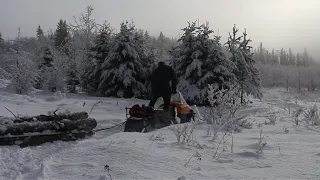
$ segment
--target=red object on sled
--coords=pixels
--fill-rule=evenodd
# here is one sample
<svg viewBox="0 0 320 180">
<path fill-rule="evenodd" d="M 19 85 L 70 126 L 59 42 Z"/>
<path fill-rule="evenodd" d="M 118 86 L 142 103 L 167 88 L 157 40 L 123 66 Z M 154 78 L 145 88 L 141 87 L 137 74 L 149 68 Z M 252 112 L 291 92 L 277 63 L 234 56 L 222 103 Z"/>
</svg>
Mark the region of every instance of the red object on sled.
<svg viewBox="0 0 320 180">
<path fill-rule="evenodd" d="M 129 112 L 130 116 L 137 117 L 145 117 L 146 115 L 146 113 L 144 109 L 137 104 L 135 105 L 131 108 L 130 108 Z"/>
</svg>

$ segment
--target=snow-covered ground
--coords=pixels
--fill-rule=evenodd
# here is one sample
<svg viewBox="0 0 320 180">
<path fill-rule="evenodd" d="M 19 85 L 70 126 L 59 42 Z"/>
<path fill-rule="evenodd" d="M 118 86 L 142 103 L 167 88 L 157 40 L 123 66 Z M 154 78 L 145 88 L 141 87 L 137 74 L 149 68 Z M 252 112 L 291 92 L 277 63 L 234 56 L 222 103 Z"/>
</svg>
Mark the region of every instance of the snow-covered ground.
<svg viewBox="0 0 320 180">
<path fill-rule="evenodd" d="M 98 132 L 90 138 L 73 142 L 59 142 L 47 143 L 40 146 L 21 148 L 17 146 L 0 146 L 0 179 L 7 180 L 13 179 L 26 180 L 44 179 L 53 180 L 71 179 L 80 180 L 137 179 L 232 179 L 320 179 L 320 128 L 313 126 L 306 127 L 303 122 L 298 126 L 294 126 L 294 119 L 289 114 L 288 104 L 290 104 L 290 114 L 298 107 L 309 107 L 318 102 L 319 96 L 315 94 L 302 97 L 294 93 L 286 93 L 277 89 L 264 89 L 264 99 L 260 100 L 252 100 L 253 103 L 242 109 L 239 114 L 248 115 L 247 120 L 253 122 L 253 129 L 245 129 L 240 133 L 234 134 L 234 153 L 231 152 L 231 137 L 227 137 L 227 142 L 221 143 L 217 155 L 213 158 L 223 134 L 221 134 L 214 142 L 211 135 L 207 136 L 207 125 L 198 125 L 193 134 L 193 143 L 178 145 L 172 130 L 168 127 L 148 133 L 123 133 L 123 127 L 110 130 Z M 131 99 L 102 98 L 68 94 L 66 98 L 48 93 L 38 92 L 28 96 L 10 93 L 4 86 L 0 88 L 0 116 L 13 116 L 5 108 L 12 110 L 15 114 L 28 115 L 45 114 L 49 111 L 55 111 L 58 107 L 60 111 L 85 111 L 90 112 L 93 104 L 103 101 L 92 110 L 90 116 L 98 120 L 98 128 L 111 126 L 125 120 L 125 108 L 137 103 L 147 104 L 147 101 Z M 256 154 L 261 128 L 264 138 L 263 142 L 267 143 L 260 155 Z M 265 125 L 264 123 L 274 111 L 277 118 L 276 125 Z M 105 165 L 109 166 L 110 172 L 105 169 Z"/>
</svg>

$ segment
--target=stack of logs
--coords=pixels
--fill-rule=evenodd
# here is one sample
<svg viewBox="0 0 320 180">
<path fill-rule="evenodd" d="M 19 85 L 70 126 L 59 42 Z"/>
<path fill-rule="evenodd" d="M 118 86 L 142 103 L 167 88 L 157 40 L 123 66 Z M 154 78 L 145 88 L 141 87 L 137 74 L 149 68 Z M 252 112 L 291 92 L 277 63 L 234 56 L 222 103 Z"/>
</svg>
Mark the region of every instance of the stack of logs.
<svg viewBox="0 0 320 180">
<path fill-rule="evenodd" d="M 7 117 L 0 117 L 0 145 L 19 145 L 22 147 L 33 145 L 38 145 L 46 142 L 50 142 L 58 140 L 66 141 L 70 141 L 85 137 L 87 135 L 93 135 L 93 130 L 97 125 L 96 119 L 89 118 L 87 112 L 76 112 L 78 113 L 51 115 L 42 115 L 29 117 L 25 117 L 15 118 L 11 119 Z"/>
</svg>

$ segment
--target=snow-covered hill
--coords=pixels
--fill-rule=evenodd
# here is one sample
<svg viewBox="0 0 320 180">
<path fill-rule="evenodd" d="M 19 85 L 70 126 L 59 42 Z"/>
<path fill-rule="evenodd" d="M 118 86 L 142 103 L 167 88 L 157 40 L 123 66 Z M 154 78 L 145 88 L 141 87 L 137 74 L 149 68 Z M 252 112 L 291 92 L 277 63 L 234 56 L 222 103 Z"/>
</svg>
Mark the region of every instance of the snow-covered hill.
<svg viewBox="0 0 320 180">
<path fill-rule="evenodd" d="M 219 143 L 224 134 L 220 133 L 218 137 L 214 142 L 211 135 L 207 135 L 207 125 L 203 124 L 197 126 L 193 134 L 191 143 L 185 144 L 177 144 L 177 140 L 171 128 L 167 127 L 150 133 L 124 133 L 122 127 L 106 131 L 98 132 L 90 138 L 73 142 L 61 142 L 47 143 L 40 146 L 23 148 L 16 146 L 0 146 L 0 179 L 7 180 L 13 179 L 30 180 L 40 179 L 51 180 L 73 179 L 77 180 L 140 179 L 248 179 L 320 179 L 319 165 L 320 161 L 320 129 L 315 126 L 306 127 L 303 122 L 298 126 L 294 126 L 294 119 L 289 114 L 288 104 L 290 104 L 290 114 L 298 107 L 309 107 L 318 102 L 312 102 L 295 98 L 298 94 L 287 94 L 278 90 L 270 90 L 264 89 L 264 96 L 263 100 L 252 100 L 253 103 L 242 109 L 240 113 L 247 116 L 248 121 L 253 123 L 252 129 L 245 129 L 240 133 L 234 134 L 234 153 L 231 152 L 231 136 L 226 136 L 224 141 Z M 147 104 L 148 101 L 133 99 L 124 99 L 91 97 L 81 94 L 77 95 L 67 94 L 65 99 L 62 95 L 54 95 L 49 93 L 37 92 L 32 95 L 18 95 L 11 93 L 2 85 L 0 92 L 0 116 L 13 116 L 4 107 L 22 115 L 32 115 L 41 114 L 56 110 L 63 111 L 85 111 L 90 112 L 93 105 L 101 101 L 91 112 L 90 116 L 97 119 L 99 127 L 108 127 L 125 120 L 125 108 L 137 103 Z M 259 139 L 262 128 L 263 143 L 267 143 L 261 154 L 257 154 Z M 274 113 L 277 118 L 276 125 L 264 125 L 270 120 L 266 118 Z M 110 171 L 104 169 L 107 164 Z"/>
</svg>

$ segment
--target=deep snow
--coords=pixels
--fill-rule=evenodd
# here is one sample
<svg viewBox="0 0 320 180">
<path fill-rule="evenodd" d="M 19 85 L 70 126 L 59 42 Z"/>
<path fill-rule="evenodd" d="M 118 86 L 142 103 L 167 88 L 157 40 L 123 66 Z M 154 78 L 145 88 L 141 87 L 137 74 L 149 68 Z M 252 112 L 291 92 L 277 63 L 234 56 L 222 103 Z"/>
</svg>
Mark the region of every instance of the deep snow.
<svg viewBox="0 0 320 180">
<path fill-rule="evenodd" d="M 97 132 L 93 137 L 73 142 L 53 142 L 34 147 L 20 148 L 16 146 L 0 146 L 0 179 L 19 179 L 23 180 L 44 179 L 85 179 L 96 180 L 119 179 L 239 179 L 320 179 L 319 165 L 320 161 L 320 129 L 315 126 L 294 125 L 294 120 L 289 114 L 289 103 L 291 114 L 298 107 L 310 107 L 315 103 L 319 104 L 318 94 L 303 96 L 293 93 L 286 93 L 278 89 L 264 89 L 264 98 L 260 100 L 252 100 L 253 103 L 242 109 L 239 113 L 243 115 L 248 115 L 247 119 L 253 123 L 253 129 L 245 129 L 240 133 L 234 134 L 234 152 L 230 153 L 230 136 L 225 144 L 225 152 L 219 149 L 218 154 L 219 158 L 212 158 L 222 136 L 221 132 L 216 140 L 212 142 L 212 136 L 207 135 L 207 126 L 203 124 L 198 126 L 193 135 L 194 143 L 178 145 L 173 132 L 168 127 L 149 133 L 124 133 L 122 127 L 106 131 Z M 67 98 L 49 93 L 37 92 L 32 95 L 15 95 L 1 86 L 0 95 L 0 112 L 2 116 L 13 116 L 4 107 L 22 115 L 34 115 L 46 113 L 59 108 L 60 111 L 85 111 L 90 112 L 92 105 L 100 101 L 104 102 L 94 108 L 90 116 L 97 119 L 99 127 L 108 127 L 125 120 L 125 108 L 137 103 L 147 104 L 149 102 L 135 99 L 124 99 L 91 97 L 81 94 L 75 95 L 67 94 Z M 267 143 L 261 155 L 257 155 L 257 145 L 261 129 Z M 276 125 L 267 125 L 263 124 L 274 111 L 277 118 Z M 110 167 L 110 176 L 104 168 L 105 164 Z M 190 157 L 196 155 L 201 156 L 201 160 L 196 157 L 192 157 L 189 163 L 185 166 Z"/>
</svg>

